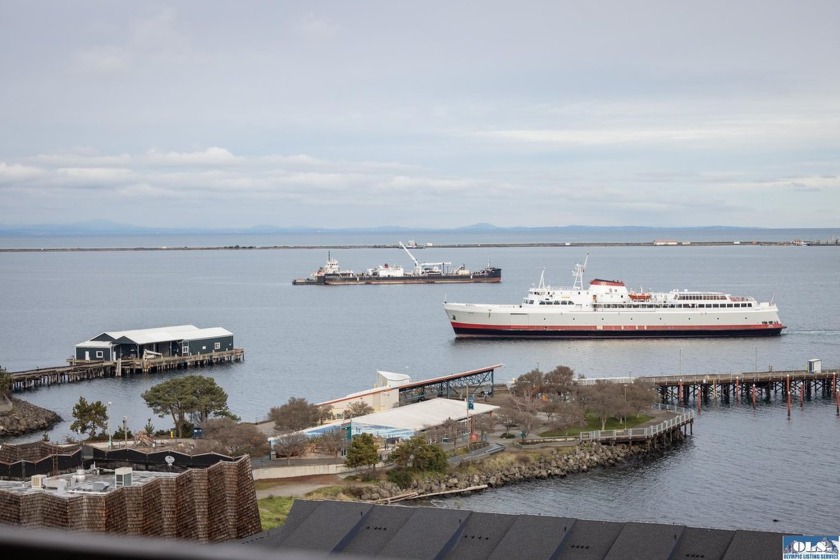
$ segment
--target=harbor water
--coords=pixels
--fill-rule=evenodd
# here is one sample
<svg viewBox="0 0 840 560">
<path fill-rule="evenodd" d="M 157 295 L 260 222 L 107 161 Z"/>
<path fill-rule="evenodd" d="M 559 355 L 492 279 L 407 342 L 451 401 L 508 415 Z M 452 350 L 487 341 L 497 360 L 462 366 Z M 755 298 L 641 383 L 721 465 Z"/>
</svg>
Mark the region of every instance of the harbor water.
<svg viewBox="0 0 840 560">
<path fill-rule="evenodd" d="M 244 421 L 260 421 L 293 396 L 320 402 L 372 387 L 378 370 L 404 373 L 417 380 L 498 364 L 495 381 L 501 383 L 537 367 L 544 372 L 562 364 L 587 377 L 728 373 L 773 369 L 805 369 L 809 359 L 821 359 L 823 370 L 840 367 L 840 299 L 836 297 L 840 272 L 840 246 L 753 245 L 749 240 L 829 239 L 832 231 L 759 231 L 732 244 L 661 246 L 574 246 L 579 242 L 642 242 L 648 233 L 618 231 L 561 240 L 534 233 L 501 236 L 477 233 L 411 234 L 411 238 L 434 245 L 413 252 L 418 261 L 448 262 L 476 270 L 488 264 L 502 268 L 501 284 L 358 286 L 292 286 L 292 279 L 308 275 L 326 261 L 328 253 L 344 268 L 360 270 L 386 263 L 412 267 L 408 255 L 382 234 L 115 238 L 1 238 L 0 247 L 36 249 L 18 252 L 0 252 L 0 366 L 15 371 L 66 364 L 76 344 L 105 332 L 185 324 L 228 329 L 245 353 L 244 362 L 189 372 L 211 376 L 228 393 L 230 409 Z M 603 470 L 565 478 L 519 484 L 466 497 L 443 500 L 438 505 L 482 511 L 680 524 L 703 527 L 836 535 L 840 530 L 840 489 L 835 470 L 840 461 L 840 422 L 833 401 L 816 399 L 788 411 L 782 400 L 704 407 L 687 442 L 666 456 L 628 468 Z M 655 292 L 676 289 L 716 290 L 777 302 L 785 329 L 783 336 L 764 339 L 550 340 L 456 340 L 442 308 L 444 301 L 518 303 L 543 270 L 548 284 L 571 285 L 574 265 L 588 256 L 585 281 L 597 278 L 623 280 L 629 288 Z M 170 428 L 172 419 L 156 417 L 139 395 L 156 384 L 185 370 L 55 386 L 15 395 L 60 414 L 65 420 L 47 435 L 58 443 L 71 436 L 72 407 L 81 398 L 108 403 L 113 426 L 126 422 L 133 432 L 150 422 L 157 428 Z M 168 250 L 130 251 L 41 251 L 37 248 L 76 247 L 164 248 Z M 496 243 L 564 243 L 572 245 L 500 247 Z M 675 239 L 698 241 L 688 229 L 667 234 Z M 41 433 L 14 442 L 39 440 Z M 182 250 L 186 248 L 219 247 L 212 250 Z M 436 247 L 441 243 L 470 246 Z"/>
</svg>

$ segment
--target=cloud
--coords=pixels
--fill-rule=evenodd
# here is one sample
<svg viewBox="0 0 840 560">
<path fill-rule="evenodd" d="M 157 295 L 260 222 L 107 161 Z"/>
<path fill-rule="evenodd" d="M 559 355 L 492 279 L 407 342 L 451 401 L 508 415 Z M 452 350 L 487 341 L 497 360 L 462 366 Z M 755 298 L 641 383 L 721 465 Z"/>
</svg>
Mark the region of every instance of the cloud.
<svg viewBox="0 0 840 560">
<path fill-rule="evenodd" d="M 320 41 L 333 38 L 337 36 L 341 30 L 341 26 L 327 20 L 319 17 L 312 13 L 308 13 L 296 17 L 292 20 L 291 27 L 293 32 L 304 39 Z"/>
<path fill-rule="evenodd" d="M 217 146 L 191 152 L 163 152 L 153 148 L 139 154 L 103 154 L 81 149 L 75 153 L 41 154 L 29 160 L 35 165 L 0 164 L 0 183 L 14 189 L 16 198 L 31 198 L 27 205 L 31 212 L 52 212 L 56 201 L 82 197 L 89 206 L 105 205 L 138 211 L 144 207 L 159 220 L 185 206 L 202 214 L 232 207 L 262 223 L 289 223 L 315 223 L 326 213 L 347 215 L 340 223 L 331 217 L 331 225 L 359 225 L 376 217 L 368 215 L 374 207 L 390 224 L 413 220 L 416 226 L 445 224 L 451 227 L 485 220 L 500 225 L 561 225 L 580 222 L 595 225 L 674 225 L 673 216 L 684 216 L 681 225 L 703 225 L 702 216 L 716 216 L 715 223 L 727 216 L 738 220 L 785 192 L 837 197 L 838 183 L 836 175 L 788 176 L 773 178 L 751 178 L 742 172 L 695 173 L 671 172 L 623 174 L 601 169 L 597 176 L 525 175 L 515 180 L 492 175 L 448 174 L 432 168 L 404 166 L 394 162 L 352 162 L 318 158 L 304 154 L 267 154 L 256 157 L 235 156 L 231 150 Z M 626 215 L 634 215 L 632 223 L 620 224 Z M 520 218 L 524 211 L 532 217 L 524 224 Z"/>
<path fill-rule="evenodd" d="M 76 52 L 73 56 L 75 66 L 84 72 L 88 72 L 106 74 L 118 74 L 124 72 L 130 67 L 132 55 L 124 48 L 117 46 L 99 46 L 85 49 Z"/>
<path fill-rule="evenodd" d="M 226 149 L 217 147 L 211 147 L 199 152 L 180 153 L 178 152 L 161 152 L 155 149 L 147 151 L 146 158 L 151 164 L 168 165 L 231 165 L 242 163 L 245 159 L 234 156 L 231 152 Z"/>
<path fill-rule="evenodd" d="M 57 3 L 46 20 L 34 3 L 18 3 L 13 17 L 0 22 L 0 43 L 15 46 L 16 57 L 4 59 L 0 106 L 0 171 L 5 215 L 24 222 L 64 220 L 69 206 L 80 220 L 108 217 L 115 208 L 143 223 L 288 224 L 367 226 L 387 222 L 421 227 L 489 222 L 499 225 L 704 225 L 835 225 L 840 198 L 840 74 L 829 71 L 840 57 L 835 23 L 840 17 L 840 3 L 747 2 L 743 4 L 662 5 L 651 11 L 613 1 L 594 7 L 584 3 L 538 2 L 517 14 L 506 3 L 490 0 L 480 8 L 449 4 L 444 15 L 423 5 L 267 2 L 116 3 L 107 10 Z"/>
<path fill-rule="evenodd" d="M 56 171 L 58 176 L 67 178 L 72 182 L 76 183 L 97 184 L 107 184 L 120 183 L 135 174 L 129 169 L 113 168 L 104 168 L 88 167 L 86 168 L 60 168 Z"/>
<path fill-rule="evenodd" d="M 7 164 L 0 161 L 0 185 L 7 184 L 15 182 L 24 181 L 41 177 L 45 174 L 43 170 L 36 167 L 26 166 L 19 164 Z"/>
<path fill-rule="evenodd" d="M 173 7 L 166 7 L 149 17 L 140 18 L 132 24 L 128 44 L 135 50 L 149 52 L 165 52 L 174 53 L 186 51 L 189 42 L 186 38 L 178 29 L 179 24 L 177 12 Z"/>
</svg>

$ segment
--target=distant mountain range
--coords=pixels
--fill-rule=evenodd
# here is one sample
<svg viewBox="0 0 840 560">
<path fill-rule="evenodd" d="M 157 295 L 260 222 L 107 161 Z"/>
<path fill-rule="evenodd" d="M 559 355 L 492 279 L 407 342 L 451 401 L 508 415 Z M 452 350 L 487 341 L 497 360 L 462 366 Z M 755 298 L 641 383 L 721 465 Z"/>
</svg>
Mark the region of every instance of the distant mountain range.
<svg viewBox="0 0 840 560">
<path fill-rule="evenodd" d="M 593 226 L 579 225 L 540 227 L 500 227 L 485 223 L 481 223 L 455 228 L 410 228 L 398 226 L 387 226 L 355 228 L 283 227 L 267 225 L 261 225 L 245 228 L 173 228 L 147 227 L 124 224 L 103 220 L 97 220 L 67 224 L 0 225 L 0 236 L 72 236 L 95 235 L 122 235 L 233 234 L 321 233 L 362 232 L 439 232 L 450 231 L 455 232 L 510 231 L 554 232 L 571 231 L 659 231 L 663 230 L 710 231 L 731 231 L 771 229 L 810 229 L 808 228 L 759 228 L 720 226 L 681 227 L 621 226 Z"/>
</svg>

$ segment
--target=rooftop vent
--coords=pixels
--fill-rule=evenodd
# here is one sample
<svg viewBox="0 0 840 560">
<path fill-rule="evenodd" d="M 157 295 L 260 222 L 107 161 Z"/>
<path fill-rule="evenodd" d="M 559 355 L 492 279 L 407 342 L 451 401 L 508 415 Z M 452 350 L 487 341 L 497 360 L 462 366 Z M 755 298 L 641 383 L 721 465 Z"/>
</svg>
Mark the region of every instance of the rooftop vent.
<svg viewBox="0 0 840 560">
<path fill-rule="evenodd" d="M 126 487 L 132 485 L 132 467 L 121 467 L 115 469 L 115 487 Z"/>
<path fill-rule="evenodd" d="M 34 488 L 40 488 L 38 489 L 44 488 L 45 484 L 44 483 L 47 475 L 40 474 L 31 476 L 31 487 Z"/>
</svg>

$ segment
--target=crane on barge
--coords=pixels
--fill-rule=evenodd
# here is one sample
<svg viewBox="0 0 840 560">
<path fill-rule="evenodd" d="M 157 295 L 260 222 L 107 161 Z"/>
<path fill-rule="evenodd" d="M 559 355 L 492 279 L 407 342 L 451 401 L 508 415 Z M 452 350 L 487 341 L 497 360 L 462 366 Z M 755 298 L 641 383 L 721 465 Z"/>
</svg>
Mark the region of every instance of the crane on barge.
<svg viewBox="0 0 840 560">
<path fill-rule="evenodd" d="M 441 275 L 447 273 L 448 268 L 451 264 L 451 262 L 423 263 L 418 262 L 418 261 L 404 244 L 400 240 L 399 244 L 404 251 L 409 255 L 415 266 L 415 274 L 420 275 Z"/>
</svg>

